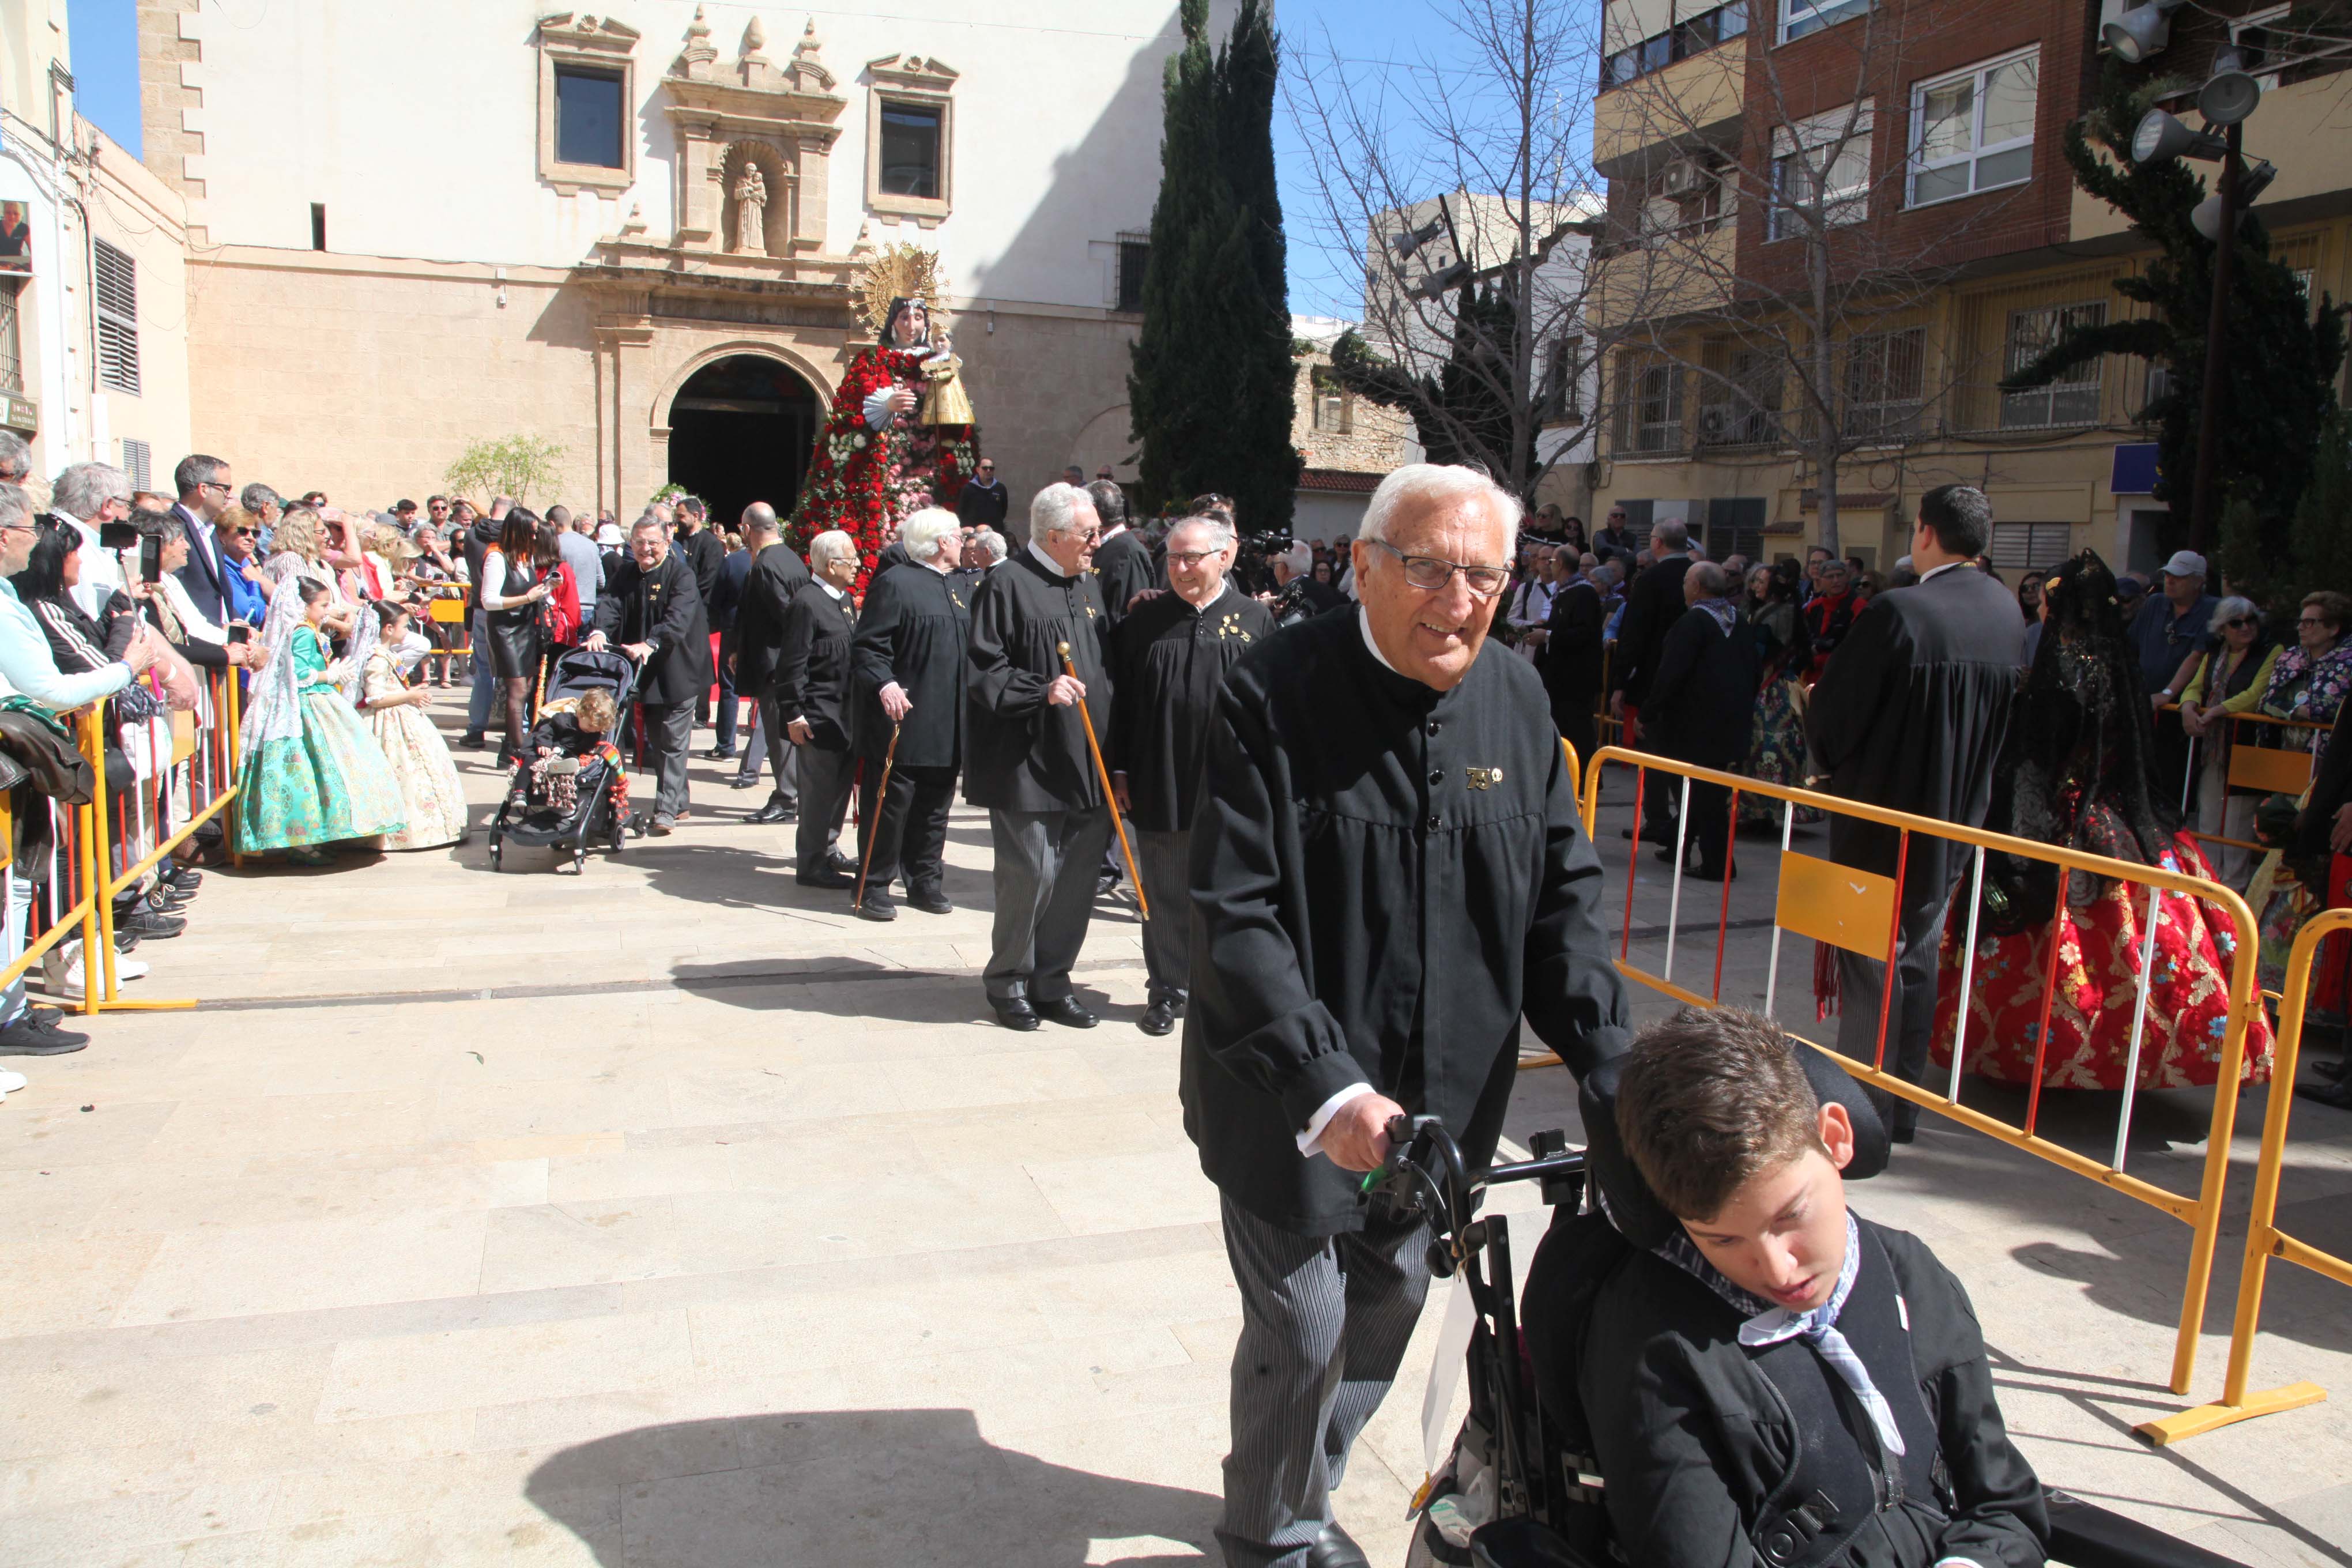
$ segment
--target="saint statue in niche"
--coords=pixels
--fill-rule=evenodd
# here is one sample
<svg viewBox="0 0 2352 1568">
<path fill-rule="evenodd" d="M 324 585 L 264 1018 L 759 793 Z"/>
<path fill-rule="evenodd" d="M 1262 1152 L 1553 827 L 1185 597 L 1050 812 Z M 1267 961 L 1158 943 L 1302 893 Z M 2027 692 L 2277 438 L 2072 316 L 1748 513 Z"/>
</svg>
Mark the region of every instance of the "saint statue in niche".
<svg viewBox="0 0 2352 1568">
<path fill-rule="evenodd" d="M 940 302 L 946 291 L 934 254 L 907 242 L 886 247 L 866 263 L 862 281 L 866 320 L 879 340 L 852 360 L 817 439 L 789 536 L 799 549 L 817 533 L 840 528 L 856 540 L 864 563 L 858 586 L 908 516 L 931 504 L 952 510 L 980 452 L 974 410 L 964 388 Z"/>
<path fill-rule="evenodd" d="M 764 236 L 764 210 L 768 200 L 764 177 L 757 163 L 746 158 L 730 194 L 737 206 L 738 232 L 733 248 L 736 253 L 768 255 Z"/>
</svg>

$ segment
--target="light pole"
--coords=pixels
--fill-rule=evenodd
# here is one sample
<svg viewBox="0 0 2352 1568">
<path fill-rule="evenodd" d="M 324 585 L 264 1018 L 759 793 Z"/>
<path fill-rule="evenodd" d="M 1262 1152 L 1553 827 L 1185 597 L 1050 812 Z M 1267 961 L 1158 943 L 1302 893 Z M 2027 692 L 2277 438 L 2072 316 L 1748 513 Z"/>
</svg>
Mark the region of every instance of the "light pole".
<svg viewBox="0 0 2352 1568">
<path fill-rule="evenodd" d="M 2259 104 L 2262 89 L 2242 68 L 2235 50 L 2224 50 L 2215 62 L 2219 68 L 2199 94 L 2198 107 L 2209 128 L 2197 132 L 2162 109 L 2151 109 L 2135 130 L 2131 154 L 2137 163 L 2149 164 L 2181 156 L 2220 163 L 2214 195 L 2191 215 L 2194 226 L 2216 244 L 2198 426 L 2197 447 L 2190 501 L 2190 548 L 2209 554 L 2219 531 L 2214 500 L 2220 410 L 2225 394 L 2224 358 L 2238 225 L 2241 214 L 2276 172 L 2264 162 L 2251 180 L 2241 157 L 2242 122 Z"/>
</svg>

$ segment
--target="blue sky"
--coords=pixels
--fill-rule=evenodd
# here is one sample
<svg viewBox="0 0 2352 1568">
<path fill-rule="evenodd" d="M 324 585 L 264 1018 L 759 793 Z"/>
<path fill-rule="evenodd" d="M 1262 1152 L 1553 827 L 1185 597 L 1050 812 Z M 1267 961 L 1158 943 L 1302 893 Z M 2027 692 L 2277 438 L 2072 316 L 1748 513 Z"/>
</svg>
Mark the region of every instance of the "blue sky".
<svg viewBox="0 0 2352 1568">
<path fill-rule="evenodd" d="M 1465 64 L 1456 37 L 1438 23 L 1439 0 L 1278 0 L 1276 15 L 1287 58 L 1286 71 L 1341 69 L 1360 83 L 1464 83 Z M 69 0 L 68 16 L 79 111 L 135 154 L 142 145 L 133 0 Z M 1344 255 L 1318 242 L 1314 165 L 1321 148 L 1311 146 L 1285 103 L 1276 105 L 1276 154 L 1289 233 L 1292 309 L 1304 315 L 1354 315 L 1360 284 Z"/>
</svg>

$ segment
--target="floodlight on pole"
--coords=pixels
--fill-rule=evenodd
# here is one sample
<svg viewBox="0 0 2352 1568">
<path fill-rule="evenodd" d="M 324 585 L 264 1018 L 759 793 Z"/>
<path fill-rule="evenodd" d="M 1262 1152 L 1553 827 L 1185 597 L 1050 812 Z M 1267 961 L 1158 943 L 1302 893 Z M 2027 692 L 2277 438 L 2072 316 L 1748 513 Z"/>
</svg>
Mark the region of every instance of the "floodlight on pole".
<svg viewBox="0 0 2352 1568">
<path fill-rule="evenodd" d="M 2221 140 L 2210 133 L 2193 131 L 2176 116 L 2161 109 L 2149 109 L 2134 132 L 2131 145 L 2133 162 L 2143 164 L 2164 162 L 2181 155 L 2208 161 L 2220 158 L 2225 151 Z"/>
<path fill-rule="evenodd" d="M 2249 116 L 2259 104 L 2262 90 L 2258 80 L 2231 62 L 2215 73 L 2200 91 L 2197 107 L 2210 124 L 2225 127 L 2240 122 Z"/>
<path fill-rule="evenodd" d="M 2105 45 L 2126 64 L 2139 64 L 2164 49 L 2169 43 L 2170 13 L 2186 4 L 2186 0 L 2155 0 L 2125 12 L 2116 21 L 2104 25 L 2101 37 Z"/>
<path fill-rule="evenodd" d="M 2231 205 L 2241 218 L 2276 177 L 2276 167 L 2266 160 L 2262 160 L 2239 174 Z M 2209 241 L 2218 243 L 2221 237 L 2222 198 L 2219 192 L 2201 202 L 2192 210 L 2191 222 L 2197 232 Z"/>
</svg>

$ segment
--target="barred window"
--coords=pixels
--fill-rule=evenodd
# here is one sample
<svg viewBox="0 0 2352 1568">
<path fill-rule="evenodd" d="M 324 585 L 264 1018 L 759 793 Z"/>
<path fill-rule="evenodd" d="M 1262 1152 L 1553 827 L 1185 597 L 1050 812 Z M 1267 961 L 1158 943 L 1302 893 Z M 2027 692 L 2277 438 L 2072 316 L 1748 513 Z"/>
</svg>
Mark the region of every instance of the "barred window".
<svg viewBox="0 0 2352 1568">
<path fill-rule="evenodd" d="M 1844 434 L 1849 439 L 1895 440 L 1913 433 L 1922 405 L 1926 329 L 1911 329 L 1859 334 L 1851 341 L 1846 359 Z"/>
<path fill-rule="evenodd" d="M 96 279 L 99 379 L 103 386 L 135 396 L 141 394 L 138 337 L 136 263 L 131 257 L 102 240 L 92 240 Z"/>
<path fill-rule="evenodd" d="M 1145 278 L 1149 263 L 1150 247 L 1149 234 L 1121 233 L 1117 237 L 1118 253 L 1118 309 L 1124 312 L 1139 312 L 1143 310 Z"/>
<path fill-rule="evenodd" d="M 2000 420 L 2003 429 L 2093 425 L 2098 421 L 2103 361 L 2095 359 L 2066 371 L 2058 382 L 2023 391 L 2002 394 Z M 2037 359 L 2071 331 L 2104 324 L 2106 308 L 2104 302 L 2014 310 L 2009 319 L 2005 374 L 2013 375 Z"/>
<path fill-rule="evenodd" d="M 152 449 L 150 442 L 123 437 L 121 441 L 121 467 L 133 490 L 152 489 Z"/>
</svg>

